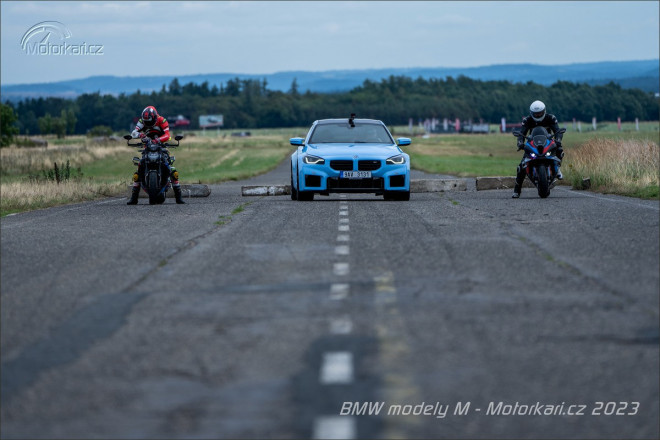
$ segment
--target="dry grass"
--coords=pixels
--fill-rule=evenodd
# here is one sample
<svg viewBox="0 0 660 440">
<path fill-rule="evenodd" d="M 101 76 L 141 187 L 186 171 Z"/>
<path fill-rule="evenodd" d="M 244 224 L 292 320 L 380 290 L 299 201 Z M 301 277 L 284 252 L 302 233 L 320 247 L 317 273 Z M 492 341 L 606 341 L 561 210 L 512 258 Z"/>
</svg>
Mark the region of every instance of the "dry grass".
<svg viewBox="0 0 660 440">
<path fill-rule="evenodd" d="M 99 183 L 88 180 L 80 181 L 66 181 L 59 184 L 47 181 L 19 181 L 2 184 L 0 199 L 0 211 L 3 216 L 11 213 L 43 208 L 69 203 L 73 203 L 92 200 L 110 196 L 126 195 L 127 182 L 119 182 L 115 184 Z"/>
<path fill-rule="evenodd" d="M 133 151 L 128 147 L 119 143 L 112 143 L 103 145 L 93 144 L 63 145 L 51 145 L 47 147 L 37 147 L 21 148 L 13 147 L 0 149 L 0 156 L 3 174 L 0 198 L 0 212 L 2 216 L 12 213 L 44 208 L 65 204 L 93 200 L 109 196 L 114 196 L 126 193 L 126 188 L 130 175 L 125 176 L 124 181 L 117 179 L 115 183 L 100 182 L 90 178 L 80 178 L 63 181 L 59 183 L 39 178 L 26 178 L 27 175 L 41 177 L 42 170 L 52 170 L 55 161 L 62 167 L 69 160 L 72 169 L 120 154 L 130 155 Z"/>
<path fill-rule="evenodd" d="M 117 144 L 104 146 L 98 145 L 70 145 L 41 147 L 21 148 L 13 147 L 0 149 L 0 157 L 3 173 L 17 174 L 36 173 L 43 169 L 48 169 L 52 168 L 54 162 L 61 163 L 65 163 L 68 159 L 73 167 L 77 167 L 103 158 L 121 153 L 128 155 L 133 151 L 125 145 Z"/>
<path fill-rule="evenodd" d="M 619 139 L 593 138 L 567 154 L 567 165 L 568 177 L 574 187 L 578 188 L 582 186 L 582 179 L 588 177 L 591 181 L 592 188 L 600 192 L 613 193 L 646 197 L 658 197 L 658 188 L 660 184 L 660 149 L 658 143 L 648 139 L 623 140 Z"/>
</svg>

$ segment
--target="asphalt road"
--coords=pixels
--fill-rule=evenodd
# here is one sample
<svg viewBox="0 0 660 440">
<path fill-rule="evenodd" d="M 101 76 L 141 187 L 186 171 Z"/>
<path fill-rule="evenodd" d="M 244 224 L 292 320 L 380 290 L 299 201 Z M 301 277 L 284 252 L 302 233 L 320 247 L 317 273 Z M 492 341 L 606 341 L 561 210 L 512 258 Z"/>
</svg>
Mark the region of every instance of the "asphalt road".
<svg viewBox="0 0 660 440">
<path fill-rule="evenodd" d="M 288 165 L 250 181 L 213 185 L 210 197 L 189 199 L 183 204 L 125 206 L 126 199 L 111 199 L 9 216 L 1 220 L 1 286 L 2 438 L 395 438 L 659 438 L 659 203 L 556 188 L 545 201 L 526 188 L 519 200 L 510 199 L 510 191 L 414 193 L 409 202 L 388 202 L 371 195 L 317 197 L 314 202 L 294 202 L 287 196 L 241 198 L 241 184 L 288 184 Z"/>
</svg>

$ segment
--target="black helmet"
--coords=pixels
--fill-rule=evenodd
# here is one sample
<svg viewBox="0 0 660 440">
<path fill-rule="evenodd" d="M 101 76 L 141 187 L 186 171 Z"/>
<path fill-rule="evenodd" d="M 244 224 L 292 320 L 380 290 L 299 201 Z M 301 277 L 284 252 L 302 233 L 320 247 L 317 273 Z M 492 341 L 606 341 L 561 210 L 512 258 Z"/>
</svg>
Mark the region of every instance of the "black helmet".
<svg viewBox="0 0 660 440">
<path fill-rule="evenodd" d="M 153 127 L 157 120 L 159 115 L 158 114 L 154 106 L 148 106 L 143 110 L 142 115 L 142 120 L 146 127 Z"/>
</svg>

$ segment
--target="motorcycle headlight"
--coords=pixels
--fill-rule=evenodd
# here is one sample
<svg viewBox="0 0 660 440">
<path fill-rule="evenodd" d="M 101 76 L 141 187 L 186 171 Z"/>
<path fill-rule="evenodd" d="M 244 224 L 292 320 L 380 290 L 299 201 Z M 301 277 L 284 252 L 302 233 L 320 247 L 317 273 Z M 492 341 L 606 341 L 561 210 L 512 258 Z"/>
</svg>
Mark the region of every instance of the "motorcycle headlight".
<svg viewBox="0 0 660 440">
<path fill-rule="evenodd" d="M 533 153 L 530 153 L 530 155 L 533 159 L 534 158 L 537 156 Z"/>
<path fill-rule="evenodd" d="M 149 152 L 148 155 L 148 160 L 153 162 L 158 161 L 160 155 L 158 153 L 154 152 Z"/>
<path fill-rule="evenodd" d="M 548 152 L 544 155 L 547 157 L 549 157 L 551 154 L 552 153 Z"/>
<path fill-rule="evenodd" d="M 401 155 L 397 155 L 389 158 L 386 160 L 386 164 L 393 165 L 400 165 L 405 163 L 405 156 Z"/>
<path fill-rule="evenodd" d="M 325 160 L 322 158 L 315 156 L 311 155 L 307 155 L 303 157 L 303 162 L 307 164 L 317 164 L 321 165 L 325 164 Z"/>
</svg>

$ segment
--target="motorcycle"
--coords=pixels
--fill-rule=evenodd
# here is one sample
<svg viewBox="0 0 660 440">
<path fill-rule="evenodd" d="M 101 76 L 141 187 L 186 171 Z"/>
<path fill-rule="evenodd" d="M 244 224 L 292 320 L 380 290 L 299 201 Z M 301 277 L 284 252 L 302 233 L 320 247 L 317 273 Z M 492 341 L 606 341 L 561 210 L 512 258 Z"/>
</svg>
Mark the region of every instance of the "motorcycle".
<svg viewBox="0 0 660 440">
<path fill-rule="evenodd" d="M 149 205 L 164 203 L 167 189 L 171 186 L 170 179 L 170 170 L 168 166 L 174 163 L 175 157 L 168 154 L 166 148 L 175 148 L 179 146 L 179 142 L 184 136 L 175 136 L 176 144 L 164 143 L 160 143 L 148 137 L 141 138 L 139 143 L 130 143 L 133 139 L 131 135 L 125 135 L 124 137 L 127 141 L 127 145 L 131 147 L 143 148 L 142 153 L 142 158 L 138 157 L 133 157 L 133 164 L 139 167 L 142 164 L 141 188 L 149 195 Z"/>
<path fill-rule="evenodd" d="M 525 167 L 526 175 L 532 182 L 538 190 L 538 195 L 542 198 L 548 198 L 550 191 L 557 178 L 558 165 L 562 162 L 556 155 L 557 143 L 557 136 L 566 132 L 565 128 L 560 129 L 557 133 L 551 134 L 543 127 L 538 126 L 531 130 L 530 136 L 524 138 L 520 130 L 514 130 L 513 135 L 520 139 L 523 138 L 524 144 L 523 143 L 524 154 L 522 164 Z"/>
</svg>

